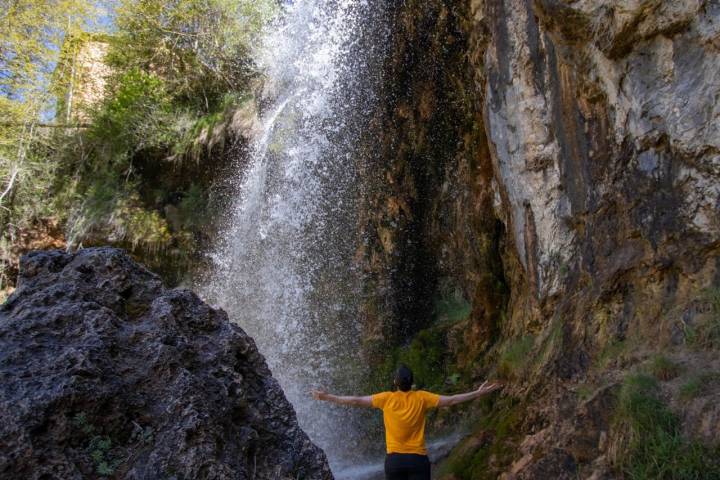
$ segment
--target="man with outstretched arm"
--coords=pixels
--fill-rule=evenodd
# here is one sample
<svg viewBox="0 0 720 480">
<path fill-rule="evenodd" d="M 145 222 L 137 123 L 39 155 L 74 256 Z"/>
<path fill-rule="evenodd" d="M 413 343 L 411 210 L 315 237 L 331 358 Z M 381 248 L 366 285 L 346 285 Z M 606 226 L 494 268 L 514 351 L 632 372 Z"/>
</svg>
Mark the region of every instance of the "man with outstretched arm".
<svg viewBox="0 0 720 480">
<path fill-rule="evenodd" d="M 385 475 L 387 480 L 430 480 L 430 465 L 424 440 L 425 414 L 428 409 L 439 407 L 446 407 L 476 399 L 497 389 L 501 385 L 483 383 L 476 391 L 455 395 L 445 396 L 425 391 L 412 391 L 413 377 L 412 371 L 403 365 L 398 368 L 394 378 L 395 391 L 378 393 L 370 396 L 338 396 L 316 390 L 311 392 L 314 399 L 345 405 L 377 408 L 383 410 L 387 455 L 385 461 Z"/>
</svg>

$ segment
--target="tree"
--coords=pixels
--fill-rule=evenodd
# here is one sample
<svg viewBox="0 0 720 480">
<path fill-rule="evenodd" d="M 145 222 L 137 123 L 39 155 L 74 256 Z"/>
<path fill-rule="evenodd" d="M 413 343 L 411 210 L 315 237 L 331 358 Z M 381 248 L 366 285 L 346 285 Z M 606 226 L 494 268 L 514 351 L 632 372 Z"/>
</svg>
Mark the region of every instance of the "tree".
<svg viewBox="0 0 720 480">
<path fill-rule="evenodd" d="M 119 70 L 137 68 L 156 74 L 165 80 L 168 89 L 179 102 L 210 112 L 226 92 L 244 90 L 254 73 L 249 53 L 251 45 L 268 19 L 275 15 L 277 3 L 271 0 L 121 0 L 117 9 L 116 23 L 117 27 L 116 46 L 111 52 L 110 61 Z"/>
<path fill-rule="evenodd" d="M 60 48 L 66 35 L 78 29 L 87 27 L 89 19 L 95 11 L 95 5 L 86 0 L 13 0 L 0 5 L 0 117 L 3 121 L 0 125 L 0 206 L 6 213 L 16 185 L 26 176 L 25 162 L 28 148 L 37 130 L 33 125 L 50 106 L 49 83 L 54 70 Z"/>
</svg>

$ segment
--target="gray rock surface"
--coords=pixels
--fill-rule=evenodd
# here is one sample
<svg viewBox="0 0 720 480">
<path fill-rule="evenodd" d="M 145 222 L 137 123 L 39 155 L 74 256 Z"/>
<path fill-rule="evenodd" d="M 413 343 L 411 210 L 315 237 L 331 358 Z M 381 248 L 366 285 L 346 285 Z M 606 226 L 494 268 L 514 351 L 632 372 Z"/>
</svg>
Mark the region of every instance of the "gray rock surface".
<svg viewBox="0 0 720 480">
<path fill-rule="evenodd" d="M 498 210 L 507 221 L 520 260 L 538 300 L 569 291 L 562 272 L 576 269 L 594 275 L 614 268 L 601 260 L 630 247 L 636 250 L 627 267 L 655 261 L 656 254 L 678 258 L 688 254 L 700 261 L 720 243 L 720 108 L 717 101 L 720 91 L 720 4 L 695 0 L 659 1 L 586 0 L 574 2 L 559 0 L 485 0 L 478 9 L 477 28 L 486 28 L 489 33 L 482 61 L 486 79 L 487 132 L 497 176 L 495 185 L 503 201 Z M 695 265 L 682 268 L 686 271 L 702 268 Z"/>
<path fill-rule="evenodd" d="M 165 290 L 159 278 L 139 265 L 118 249 L 96 248 L 69 254 L 59 251 L 33 252 L 22 258 L 18 289 L 0 309 L 0 479 L 73 479 L 90 478 L 169 479 L 332 479 L 325 455 L 298 426 L 295 413 L 252 340 L 221 311 L 208 306 L 189 290 Z"/>
</svg>

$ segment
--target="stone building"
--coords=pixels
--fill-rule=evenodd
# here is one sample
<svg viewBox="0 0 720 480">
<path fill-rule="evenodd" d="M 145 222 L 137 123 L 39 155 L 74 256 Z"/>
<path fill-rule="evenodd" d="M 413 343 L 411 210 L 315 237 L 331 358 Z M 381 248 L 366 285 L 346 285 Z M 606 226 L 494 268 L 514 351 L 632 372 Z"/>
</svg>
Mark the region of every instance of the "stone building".
<svg viewBox="0 0 720 480">
<path fill-rule="evenodd" d="M 103 98 L 107 82 L 111 69 L 104 60 L 109 49 L 109 41 L 107 36 L 82 33 L 68 38 L 65 42 L 55 74 L 55 82 L 58 102 L 57 107 L 57 119 L 66 123 L 82 123 L 88 120 L 92 107 L 98 104 Z"/>
</svg>

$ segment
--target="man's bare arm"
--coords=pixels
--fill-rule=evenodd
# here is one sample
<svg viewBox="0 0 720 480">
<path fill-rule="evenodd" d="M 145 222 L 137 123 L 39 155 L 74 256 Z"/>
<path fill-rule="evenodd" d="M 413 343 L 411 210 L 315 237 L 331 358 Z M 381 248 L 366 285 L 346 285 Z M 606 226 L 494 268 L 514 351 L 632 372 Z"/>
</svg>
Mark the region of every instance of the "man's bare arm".
<svg viewBox="0 0 720 480">
<path fill-rule="evenodd" d="M 372 396 L 339 396 L 318 390 L 314 390 L 311 392 L 313 399 L 344 405 L 366 407 L 372 407 Z"/>
<path fill-rule="evenodd" d="M 485 382 L 476 390 L 471 392 L 448 396 L 441 396 L 437 407 L 448 407 L 479 398 L 487 394 L 500 388 L 500 384 L 488 384 Z"/>
</svg>

